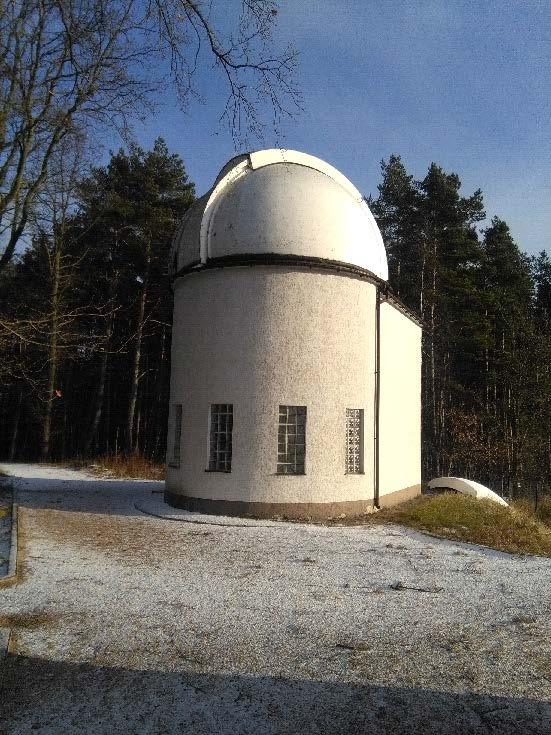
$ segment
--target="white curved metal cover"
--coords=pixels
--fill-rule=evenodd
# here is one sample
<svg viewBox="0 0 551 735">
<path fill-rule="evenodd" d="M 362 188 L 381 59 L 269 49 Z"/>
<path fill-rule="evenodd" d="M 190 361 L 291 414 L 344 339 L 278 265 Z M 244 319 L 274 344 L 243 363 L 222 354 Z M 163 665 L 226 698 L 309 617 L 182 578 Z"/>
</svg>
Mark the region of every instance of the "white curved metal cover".
<svg viewBox="0 0 551 735">
<path fill-rule="evenodd" d="M 296 151 L 272 149 L 238 157 L 224 167 L 213 189 L 206 197 L 200 229 L 200 260 L 204 263 L 210 258 L 238 255 L 272 254 L 311 257 L 346 263 L 366 269 L 383 280 L 389 279 L 385 248 L 376 222 L 361 194 L 340 172 L 318 158 Z M 179 268 L 193 261 L 187 245 L 184 257 L 179 259 Z M 180 235 L 184 235 L 185 225 Z"/>
<path fill-rule="evenodd" d="M 491 500 L 507 507 L 508 503 L 495 492 L 483 485 L 474 481 L 462 478 L 452 477 L 440 477 L 432 480 L 428 483 L 428 487 L 432 489 L 448 489 L 455 490 L 464 494 L 470 495 L 479 499 L 483 498 Z"/>
</svg>

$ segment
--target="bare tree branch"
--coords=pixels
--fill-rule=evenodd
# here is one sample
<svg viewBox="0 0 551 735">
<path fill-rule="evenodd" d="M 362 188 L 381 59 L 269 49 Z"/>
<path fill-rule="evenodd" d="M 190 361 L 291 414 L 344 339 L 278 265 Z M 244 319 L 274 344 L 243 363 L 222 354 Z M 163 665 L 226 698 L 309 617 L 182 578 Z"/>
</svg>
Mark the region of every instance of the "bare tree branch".
<svg viewBox="0 0 551 735">
<path fill-rule="evenodd" d="M 264 128 L 265 102 L 273 112 L 273 122 L 300 109 L 300 99 L 292 80 L 298 54 L 290 47 L 281 54 L 273 53 L 271 31 L 277 15 L 277 5 L 271 0 L 242 0 L 234 4 L 240 9 L 232 32 L 221 33 L 211 18 L 210 5 L 197 0 L 95 0 L 0 0 L 0 201 L 0 271 L 12 260 L 15 249 L 26 229 L 38 195 L 47 178 L 50 160 L 63 141 L 80 129 L 127 129 L 132 119 L 150 109 L 154 94 L 170 75 L 183 105 L 200 96 L 195 84 L 197 71 L 213 62 L 225 80 L 228 92 L 221 116 L 229 125 L 237 144 L 251 134 L 261 138 Z M 227 15 L 226 6 L 219 1 L 218 8 Z M 165 59 L 169 59 L 169 70 L 165 69 Z"/>
</svg>

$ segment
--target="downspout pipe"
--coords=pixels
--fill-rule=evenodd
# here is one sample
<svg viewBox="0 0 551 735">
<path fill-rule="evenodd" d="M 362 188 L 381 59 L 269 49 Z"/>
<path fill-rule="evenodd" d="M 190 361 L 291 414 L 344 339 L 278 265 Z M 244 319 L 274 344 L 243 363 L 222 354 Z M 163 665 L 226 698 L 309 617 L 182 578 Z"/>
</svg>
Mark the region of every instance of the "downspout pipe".
<svg viewBox="0 0 551 735">
<path fill-rule="evenodd" d="M 382 299 L 381 289 L 379 285 L 376 290 L 375 341 L 375 385 L 374 408 L 374 507 L 380 509 L 380 468 L 379 455 L 380 451 L 379 440 L 380 410 L 380 307 Z"/>
</svg>

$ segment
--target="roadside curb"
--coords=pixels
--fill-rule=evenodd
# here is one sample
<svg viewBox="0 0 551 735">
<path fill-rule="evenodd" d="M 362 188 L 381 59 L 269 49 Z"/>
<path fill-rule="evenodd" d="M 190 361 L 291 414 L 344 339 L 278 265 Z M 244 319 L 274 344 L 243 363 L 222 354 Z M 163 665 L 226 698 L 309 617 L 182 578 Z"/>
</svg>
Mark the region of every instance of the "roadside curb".
<svg viewBox="0 0 551 735">
<path fill-rule="evenodd" d="M 0 589 L 9 587 L 17 583 L 20 578 L 18 567 L 18 561 L 19 557 L 18 550 L 18 541 L 19 509 L 16 503 L 12 502 L 10 550 L 7 575 L 0 579 Z M 12 635 L 12 628 L 0 628 L 0 660 L 9 655 Z"/>
<path fill-rule="evenodd" d="M 11 523 L 11 530 L 10 551 L 8 563 L 8 568 L 6 577 L 15 576 L 17 568 L 18 546 L 18 506 L 14 500 L 12 504 Z"/>
<path fill-rule="evenodd" d="M 18 565 L 19 555 L 18 551 L 19 539 L 18 529 L 19 523 L 19 509 L 15 501 L 12 504 L 11 527 L 11 531 L 10 550 L 8 564 L 8 570 L 6 576 L 0 578 L 0 589 L 11 586 L 19 580 L 19 572 Z"/>
</svg>

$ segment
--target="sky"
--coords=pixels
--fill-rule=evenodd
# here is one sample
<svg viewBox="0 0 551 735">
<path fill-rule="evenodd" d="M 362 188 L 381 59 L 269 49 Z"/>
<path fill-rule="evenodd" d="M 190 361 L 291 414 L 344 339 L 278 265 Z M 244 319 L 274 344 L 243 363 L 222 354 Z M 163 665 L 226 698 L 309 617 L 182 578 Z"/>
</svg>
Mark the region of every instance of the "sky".
<svg viewBox="0 0 551 735">
<path fill-rule="evenodd" d="M 432 161 L 460 176 L 464 196 L 479 188 L 483 191 L 488 219 L 496 215 L 506 220 L 520 248 L 532 254 L 551 247 L 551 4 L 546 0 L 475 1 L 447 0 L 378 0 L 281 0 L 274 39 L 277 48 L 291 41 L 300 53 L 300 66 L 295 80 L 302 93 L 304 112 L 285 121 L 278 132 L 268 129 L 263 141 L 251 140 L 249 149 L 283 147 L 303 151 L 322 158 L 343 172 L 362 193 L 376 195 L 381 163 L 393 153 L 400 155 L 409 173 L 422 179 Z M 203 68 L 196 81 L 204 102 L 192 101 L 184 112 L 179 107 L 169 87 L 158 97 L 155 114 L 133 127 L 138 143 L 148 149 L 158 136 L 165 138 L 170 150 L 180 154 L 199 195 L 206 191 L 225 162 L 238 152 L 226 125 L 219 123 L 224 90 L 221 80 L 210 67 Z M 229 24 L 235 0 L 218 0 Z"/>
</svg>

